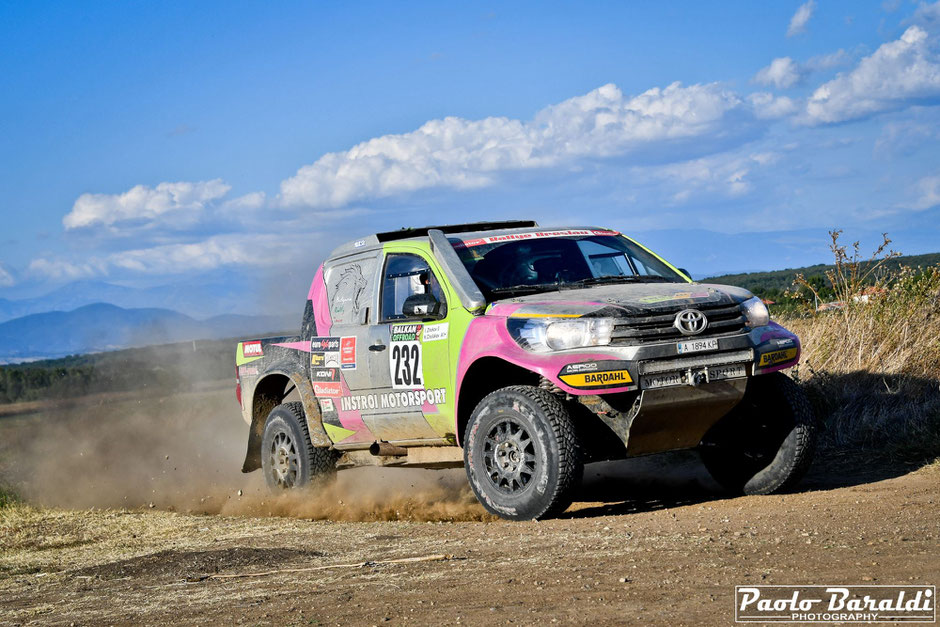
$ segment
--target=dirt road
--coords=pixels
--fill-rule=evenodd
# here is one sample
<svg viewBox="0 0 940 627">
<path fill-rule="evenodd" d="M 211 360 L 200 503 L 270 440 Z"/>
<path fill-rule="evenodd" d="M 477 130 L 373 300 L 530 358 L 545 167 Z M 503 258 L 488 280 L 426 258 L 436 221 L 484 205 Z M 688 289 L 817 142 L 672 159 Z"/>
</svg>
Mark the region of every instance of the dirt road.
<svg viewBox="0 0 940 627">
<path fill-rule="evenodd" d="M 362 469 L 341 473 L 338 484 L 321 495 L 303 500 L 269 500 L 242 476 L 223 473 L 207 484 L 181 492 L 184 499 L 174 502 L 171 486 L 183 478 L 156 469 L 173 461 L 152 440 L 149 454 L 135 448 L 136 461 L 122 458 L 107 482 L 82 463 L 84 449 L 61 461 L 59 483 L 73 489 L 70 507 L 129 502 L 128 509 L 64 509 L 21 506 L 0 510 L 0 624 L 126 624 L 235 623 L 292 625 L 363 624 L 730 624 L 733 619 L 733 586 L 752 583 L 940 583 L 940 466 L 936 464 L 915 471 L 827 472 L 818 466 L 799 492 L 783 496 L 727 498 L 708 480 L 693 455 L 684 454 L 590 467 L 582 499 L 560 520 L 512 523 L 490 519 L 469 495 L 461 471 L 417 471 Z M 23 477 L 23 465 L 42 465 L 22 435 L 36 431 L 26 419 L 0 425 L 0 456 L 8 473 L 17 469 L 29 496 L 42 501 L 45 472 L 30 485 Z M 443 554 L 448 560 L 353 566 L 360 563 Z M 90 416 L 70 416 L 45 430 L 72 430 Z M 239 578 L 204 578 L 213 574 L 248 574 L 287 569 L 300 570 Z M 122 485 L 119 470 L 125 465 L 134 482 Z M 65 489 L 44 496 L 47 504 L 68 494 Z M 172 433 L 175 422 L 160 422 L 161 433 Z M 131 491 L 149 473 L 146 490 Z M 180 420 L 191 426 L 192 417 L 179 410 Z M 222 457 L 205 453 L 214 465 Z"/>
</svg>

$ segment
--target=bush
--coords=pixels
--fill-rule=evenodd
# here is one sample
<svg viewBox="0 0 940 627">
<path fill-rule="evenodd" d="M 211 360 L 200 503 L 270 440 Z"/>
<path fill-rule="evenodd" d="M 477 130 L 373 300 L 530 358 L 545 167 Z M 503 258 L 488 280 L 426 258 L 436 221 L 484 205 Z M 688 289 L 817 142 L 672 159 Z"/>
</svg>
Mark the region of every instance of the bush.
<svg viewBox="0 0 940 627">
<path fill-rule="evenodd" d="M 831 454 L 861 452 L 910 461 L 930 460 L 940 456 L 940 266 L 883 271 L 883 262 L 896 254 L 884 252 L 890 242 L 887 237 L 869 261 L 860 263 L 857 242 L 852 255 L 838 242 L 840 231 L 831 232 L 836 268 L 827 275 L 829 285 L 842 307 L 818 312 L 806 296 L 802 315 L 783 321 L 801 337 L 804 352 L 799 366 L 793 373 L 807 391 L 824 423 L 823 449 Z M 815 289 L 799 276 L 793 286 L 813 296 Z"/>
</svg>

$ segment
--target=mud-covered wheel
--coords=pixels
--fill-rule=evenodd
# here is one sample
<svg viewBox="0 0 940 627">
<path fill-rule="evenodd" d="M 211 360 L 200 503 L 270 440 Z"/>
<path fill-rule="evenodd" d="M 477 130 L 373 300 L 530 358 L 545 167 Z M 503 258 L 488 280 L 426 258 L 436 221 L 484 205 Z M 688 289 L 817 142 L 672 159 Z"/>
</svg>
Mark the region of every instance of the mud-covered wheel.
<svg viewBox="0 0 940 627">
<path fill-rule="evenodd" d="M 298 488 L 307 485 L 315 478 L 328 478 L 336 472 L 336 453 L 328 449 L 313 447 L 310 440 L 301 402 L 289 402 L 277 406 L 268 415 L 263 433 L 261 457 L 263 473 L 268 487 L 274 491 Z"/>
<path fill-rule="evenodd" d="M 512 386 L 495 391 L 483 399 L 475 409 L 468 424 L 464 440 L 464 459 L 470 485 L 478 499 L 489 512 L 511 520 L 540 519 L 561 513 L 570 505 L 583 473 L 582 456 L 575 430 L 568 412 L 561 400 L 546 391 L 530 386 Z"/>
<path fill-rule="evenodd" d="M 810 403 L 799 386 L 781 372 L 755 377 L 749 381 L 744 398 L 731 412 L 712 427 L 703 439 L 700 450 L 704 464 L 714 479 L 725 488 L 736 493 L 753 494 L 769 494 L 787 491 L 797 484 L 810 466 L 815 449 L 817 432 L 817 422 Z"/>
</svg>

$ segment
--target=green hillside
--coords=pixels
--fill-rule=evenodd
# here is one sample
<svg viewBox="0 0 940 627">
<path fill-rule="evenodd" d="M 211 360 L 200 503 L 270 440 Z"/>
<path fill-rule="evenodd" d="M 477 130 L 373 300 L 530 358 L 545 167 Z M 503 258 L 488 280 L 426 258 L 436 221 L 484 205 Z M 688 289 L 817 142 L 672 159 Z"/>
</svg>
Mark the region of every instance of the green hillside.
<svg viewBox="0 0 940 627">
<path fill-rule="evenodd" d="M 777 302 L 784 300 L 784 293 L 792 284 L 798 273 L 802 274 L 812 284 L 821 290 L 821 295 L 831 294 L 825 272 L 835 269 L 833 265 L 818 264 L 810 266 L 774 271 L 724 275 L 702 279 L 701 283 L 715 283 L 742 287 L 765 299 Z M 901 266 L 924 267 L 940 264 L 940 253 L 898 257 L 885 262 L 883 268 L 885 272 L 893 272 Z"/>
</svg>

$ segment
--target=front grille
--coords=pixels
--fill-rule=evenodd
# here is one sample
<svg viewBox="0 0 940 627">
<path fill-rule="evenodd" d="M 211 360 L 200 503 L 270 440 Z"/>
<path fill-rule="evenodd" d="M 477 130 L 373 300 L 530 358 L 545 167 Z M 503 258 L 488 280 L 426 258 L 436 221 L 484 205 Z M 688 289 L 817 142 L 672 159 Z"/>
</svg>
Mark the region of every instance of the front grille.
<svg viewBox="0 0 940 627">
<path fill-rule="evenodd" d="M 646 312 L 617 319 L 612 336 L 611 345 L 626 345 L 645 344 L 677 340 L 724 336 L 738 334 L 744 331 L 747 320 L 738 305 L 718 304 L 696 304 L 686 306 L 672 307 L 658 310 L 652 314 Z M 694 336 L 684 336 L 673 326 L 677 312 L 690 308 L 700 310 L 708 318 L 708 325 L 704 331 Z"/>
</svg>

